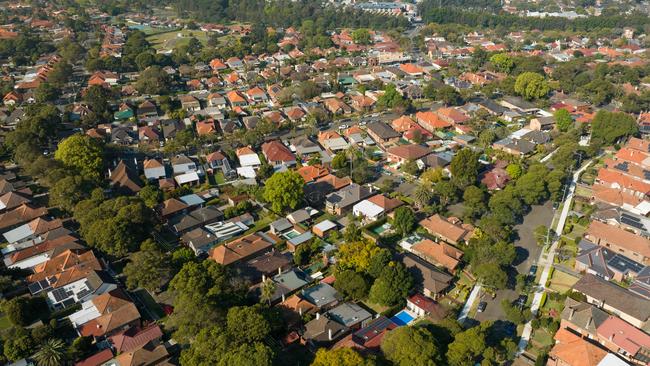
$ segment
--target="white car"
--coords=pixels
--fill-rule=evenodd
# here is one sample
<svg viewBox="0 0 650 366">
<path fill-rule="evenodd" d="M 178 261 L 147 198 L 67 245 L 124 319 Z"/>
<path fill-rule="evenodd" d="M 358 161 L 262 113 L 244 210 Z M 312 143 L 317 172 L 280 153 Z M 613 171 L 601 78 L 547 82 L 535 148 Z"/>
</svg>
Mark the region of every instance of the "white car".
<svg viewBox="0 0 650 366">
<path fill-rule="evenodd" d="M 344 130 L 348 128 L 349 126 L 346 124 L 342 124 L 337 128 L 340 130 Z"/>
</svg>

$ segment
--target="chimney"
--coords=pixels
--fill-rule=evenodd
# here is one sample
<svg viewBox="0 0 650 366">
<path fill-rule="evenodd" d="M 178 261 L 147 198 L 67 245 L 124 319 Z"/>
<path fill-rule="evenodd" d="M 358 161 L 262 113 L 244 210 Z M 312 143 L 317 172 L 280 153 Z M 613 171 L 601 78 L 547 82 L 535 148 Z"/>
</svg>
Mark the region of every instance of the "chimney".
<svg viewBox="0 0 650 366">
<path fill-rule="evenodd" d="M 332 330 L 330 329 L 328 329 L 328 339 L 331 341 L 333 339 L 332 334 Z"/>
<path fill-rule="evenodd" d="M 263 273 L 262 275 L 262 282 L 265 282 L 266 281 L 266 277 Z"/>
<path fill-rule="evenodd" d="M 281 275 L 282 273 L 282 267 L 278 267 L 278 275 Z"/>
<path fill-rule="evenodd" d="M 299 314 L 302 318 L 303 312 L 301 305 L 298 309 L 299 313 Z"/>
<path fill-rule="evenodd" d="M 320 315 L 317 311 L 316 316 L 316 320 L 319 320 L 320 319 Z"/>
<path fill-rule="evenodd" d="M 575 313 L 575 308 L 572 307 L 570 310 L 570 313 L 568 319 L 571 320 L 572 320 L 573 317 Z"/>
</svg>

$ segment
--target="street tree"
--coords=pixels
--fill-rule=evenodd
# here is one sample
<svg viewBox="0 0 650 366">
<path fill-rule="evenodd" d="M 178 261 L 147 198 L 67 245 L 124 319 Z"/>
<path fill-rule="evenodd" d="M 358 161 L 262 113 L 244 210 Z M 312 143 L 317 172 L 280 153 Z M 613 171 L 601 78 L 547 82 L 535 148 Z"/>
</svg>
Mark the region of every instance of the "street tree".
<svg viewBox="0 0 650 366">
<path fill-rule="evenodd" d="M 302 200 L 304 196 L 304 180 L 296 171 L 286 171 L 284 172 L 275 172 L 266 182 L 263 196 L 265 200 L 271 204 L 271 208 L 276 212 L 280 213 L 290 208 L 295 209 Z"/>
<path fill-rule="evenodd" d="M 549 93 L 550 89 L 549 85 L 542 75 L 534 72 L 524 72 L 517 77 L 514 88 L 516 93 L 528 100 L 543 98 Z"/>
</svg>

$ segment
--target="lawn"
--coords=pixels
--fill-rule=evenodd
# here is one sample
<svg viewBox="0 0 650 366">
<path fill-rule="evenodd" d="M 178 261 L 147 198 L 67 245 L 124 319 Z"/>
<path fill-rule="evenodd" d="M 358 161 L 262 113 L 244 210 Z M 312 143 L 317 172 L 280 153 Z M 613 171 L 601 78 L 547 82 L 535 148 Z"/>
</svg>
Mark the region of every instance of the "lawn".
<svg viewBox="0 0 650 366">
<path fill-rule="evenodd" d="M 552 335 L 546 330 L 542 328 L 540 328 L 535 330 L 533 335 L 532 338 L 532 342 L 537 348 L 541 348 L 554 344 L 554 340 Z"/>
<path fill-rule="evenodd" d="M 165 49 L 172 49 L 178 46 L 185 45 L 189 43 L 190 38 L 194 37 L 204 45 L 206 45 L 210 33 L 204 31 L 184 29 L 180 30 L 165 31 L 158 33 L 153 33 L 146 38 L 156 50 Z"/>
<path fill-rule="evenodd" d="M 220 171 L 213 175 L 215 181 L 217 185 L 220 185 L 226 183 L 226 180 L 224 176 L 223 172 Z"/>
<path fill-rule="evenodd" d="M 7 316 L 3 314 L 0 318 L 0 332 L 1 332 L 11 327 L 11 324 Z"/>
<path fill-rule="evenodd" d="M 578 278 L 566 273 L 556 269 L 553 273 L 553 277 L 551 279 L 550 288 L 560 293 L 563 293 L 569 290 L 578 280 Z"/>
</svg>

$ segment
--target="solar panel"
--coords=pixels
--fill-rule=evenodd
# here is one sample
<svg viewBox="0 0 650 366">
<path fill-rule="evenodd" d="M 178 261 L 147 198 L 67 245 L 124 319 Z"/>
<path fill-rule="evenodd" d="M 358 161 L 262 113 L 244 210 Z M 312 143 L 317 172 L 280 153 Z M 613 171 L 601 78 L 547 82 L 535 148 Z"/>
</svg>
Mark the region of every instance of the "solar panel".
<svg viewBox="0 0 650 366">
<path fill-rule="evenodd" d="M 68 294 L 68 292 L 63 288 L 59 288 L 52 291 L 52 294 L 57 302 L 60 302 L 69 297 Z"/>
<path fill-rule="evenodd" d="M 35 282 L 35 283 L 30 284 L 29 283 L 28 288 L 31 294 L 36 294 L 41 291 L 42 291 L 42 287 L 40 286 L 39 282 Z"/>
<path fill-rule="evenodd" d="M 621 215 L 621 217 L 625 217 L 635 221 L 639 221 L 640 223 L 641 219 L 637 216 L 631 215 L 625 212 L 622 212 Z"/>
<path fill-rule="evenodd" d="M 86 296 L 92 293 L 93 292 L 88 289 L 84 289 L 78 293 L 77 296 L 78 299 L 82 299 Z"/>
<path fill-rule="evenodd" d="M 645 170 L 643 171 L 644 177 L 646 180 L 650 180 L 650 171 Z"/>
<path fill-rule="evenodd" d="M 622 171 L 627 172 L 628 170 L 628 166 L 627 162 L 623 162 L 625 163 L 620 163 L 615 165 L 614 168 Z"/>
<path fill-rule="evenodd" d="M 644 227 L 642 223 L 638 221 L 633 220 L 626 217 L 622 217 L 621 220 L 621 222 L 627 225 L 634 227 L 638 229 L 644 229 Z"/>
</svg>

